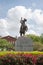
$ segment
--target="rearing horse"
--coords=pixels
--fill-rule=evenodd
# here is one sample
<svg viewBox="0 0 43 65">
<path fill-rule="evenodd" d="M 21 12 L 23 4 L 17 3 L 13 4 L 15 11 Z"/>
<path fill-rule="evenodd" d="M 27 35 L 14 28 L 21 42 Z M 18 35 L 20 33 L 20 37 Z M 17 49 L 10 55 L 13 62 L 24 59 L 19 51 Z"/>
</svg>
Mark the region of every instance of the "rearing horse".
<svg viewBox="0 0 43 65">
<path fill-rule="evenodd" d="M 24 20 L 22 20 L 22 17 L 20 23 L 21 23 L 20 32 L 20 36 L 22 36 L 22 34 L 25 35 L 25 33 L 27 30 L 28 29 L 25 23 L 27 21 L 24 17 Z"/>
</svg>

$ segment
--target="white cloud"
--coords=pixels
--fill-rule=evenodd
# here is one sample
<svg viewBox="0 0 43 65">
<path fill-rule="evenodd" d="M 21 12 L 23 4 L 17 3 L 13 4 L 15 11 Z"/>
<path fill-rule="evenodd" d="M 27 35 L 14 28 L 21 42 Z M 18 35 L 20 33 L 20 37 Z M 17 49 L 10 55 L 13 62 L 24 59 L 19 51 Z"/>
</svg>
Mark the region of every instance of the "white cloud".
<svg viewBox="0 0 43 65">
<path fill-rule="evenodd" d="M 19 19 L 22 17 L 24 17 L 27 10 L 24 6 L 17 6 L 8 10 L 8 15 L 7 16 L 12 19 L 18 18 Z"/>
<path fill-rule="evenodd" d="M 6 20 L 4 19 L 0 19 L 0 34 L 1 36 L 8 35 L 9 34 L 7 30 L 7 24 L 8 24 Z"/>
<path fill-rule="evenodd" d="M 30 34 L 39 35 L 38 33 L 33 30 L 29 30 L 26 34 Z"/>
<path fill-rule="evenodd" d="M 36 9 L 33 13 L 33 17 L 36 22 L 38 25 L 43 26 L 43 11 L 41 10 Z"/>
<path fill-rule="evenodd" d="M 27 33 L 29 33 L 29 34 L 36 34 L 36 35 L 39 35 L 40 34 L 43 33 L 43 11 L 39 9 L 35 9 L 34 11 L 30 8 L 27 9 L 26 7 L 23 6 L 17 6 L 8 10 L 8 12 L 6 18 L 5 19 L 0 19 L 0 30 L 2 35 L 3 34 L 3 35 L 13 35 L 13 36 L 18 36 L 19 35 L 19 28 L 20 28 L 20 19 L 21 17 L 26 18 L 27 20 L 26 24 L 27 24 L 28 27 L 28 30 Z M 3 30 L 3 31 L 2 30 Z M 5 32 L 4 31 L 5 31 Z M 4 33 L 3 32 L 4 32 Z"/>
</svg>

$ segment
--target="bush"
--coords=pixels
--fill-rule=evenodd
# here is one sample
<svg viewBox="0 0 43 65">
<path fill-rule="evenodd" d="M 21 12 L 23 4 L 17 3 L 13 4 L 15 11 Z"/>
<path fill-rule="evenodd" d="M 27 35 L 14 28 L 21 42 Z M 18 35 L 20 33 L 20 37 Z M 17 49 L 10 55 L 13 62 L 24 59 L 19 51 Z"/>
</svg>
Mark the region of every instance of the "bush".
<svg viewBox="0 0 43 65">
<path fill-rule="evenodd" d="M 10 54 L 6 55 L 1 58 L 0 59 L 1 65 L 15 65 L 16 64 L 16 60 L 14 55 Z"/>
<path fill-rule="evenodd" d="M 43 55 L 41 56 L 39 56 L 36 61 L 36 65 L 43 65 Z"/>
<path fill-rule="evenodd" d="M 31 54 L 27 53 L 23 54 L 25 53 L 20 53 L 16 54 L 6 53 L 8 54 L 0 55 L 0 65 L 43 65 L 43 54 L 32 54 L 30 53 Z"/>
<path fill-rule="evenodd" d="M 32 65 L 33 65 L 33 63 L 32 58 L 28 57 L 24 57 L 23 55 L 16 55 L 12 54 L 8 54 L 4 56 L 1 56 L 0 59 L 0 65 L 29 65 L 27 64 Z"/>
<path fill-rule="evenodd" d="M 36 51 L 36 50 L 39 51 L 43 51 L 43 44 L 42 44 L 39 42 L 34 42 L 33 46 L 33 50 Z"/>
</svg>

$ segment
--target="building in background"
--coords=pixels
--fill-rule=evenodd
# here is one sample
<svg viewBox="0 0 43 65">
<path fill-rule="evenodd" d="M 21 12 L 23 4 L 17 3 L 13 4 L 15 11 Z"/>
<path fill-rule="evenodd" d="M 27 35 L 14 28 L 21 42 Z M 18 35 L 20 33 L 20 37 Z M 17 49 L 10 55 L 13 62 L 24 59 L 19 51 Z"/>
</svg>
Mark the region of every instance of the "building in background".
<svg viewBox="0 0 43 65">
<path fill-rule="evenodd" d="M 0 40 L 1 42 L 0 42 L 0 51 L 3 51 L 3 50 L 15 50 L 15 42 L 17 40 L 17 37 L 12 37 L 12 36 L 4 36 L 4 37 L 0 36 Z M 3 44 L 3 42 L 4 40 L 3 39 L 7 40 L 7 44 L 4 42 L 6 45 Z M 7 44 L 9 44 L 8 46 Z M 2 40 L 1 40 L 2 39 Z M 2 40 L 3 40 L 3 41 Z M 2 44 L 1 44 L 2 43 Z"/>
<path fill-rule="evenodd" d="M 10 43 L 15 44 L 15 42 L 17 39 L 17 38 L 10 36 L 4 36 L 6 37 L 1 37 L 1 39 L 5 39 L 6 40 Z"/>
</svg>

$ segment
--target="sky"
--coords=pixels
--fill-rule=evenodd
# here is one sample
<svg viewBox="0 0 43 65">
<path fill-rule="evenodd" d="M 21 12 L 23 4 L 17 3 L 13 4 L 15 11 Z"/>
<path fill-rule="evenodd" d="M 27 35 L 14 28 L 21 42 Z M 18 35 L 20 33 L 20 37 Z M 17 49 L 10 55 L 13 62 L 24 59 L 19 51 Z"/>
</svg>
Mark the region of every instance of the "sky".
<svg viewBox="0 0 43 65">
<path fill-rule="evenodd" d="M 21 17 L 24 18 L 28 19 L 27 20 L 26 24 L 28 27 L 28 32 L 27 30 L 26 34 L 30 34 L 41 35 L 43 32 L 43 0 L 0 0 L 0 36 L 8 36 L 6 35 L 14 36 L 15 37 L 20 35 L 19 30 L 20 32 L 20 21 Z"/>
</svg>

